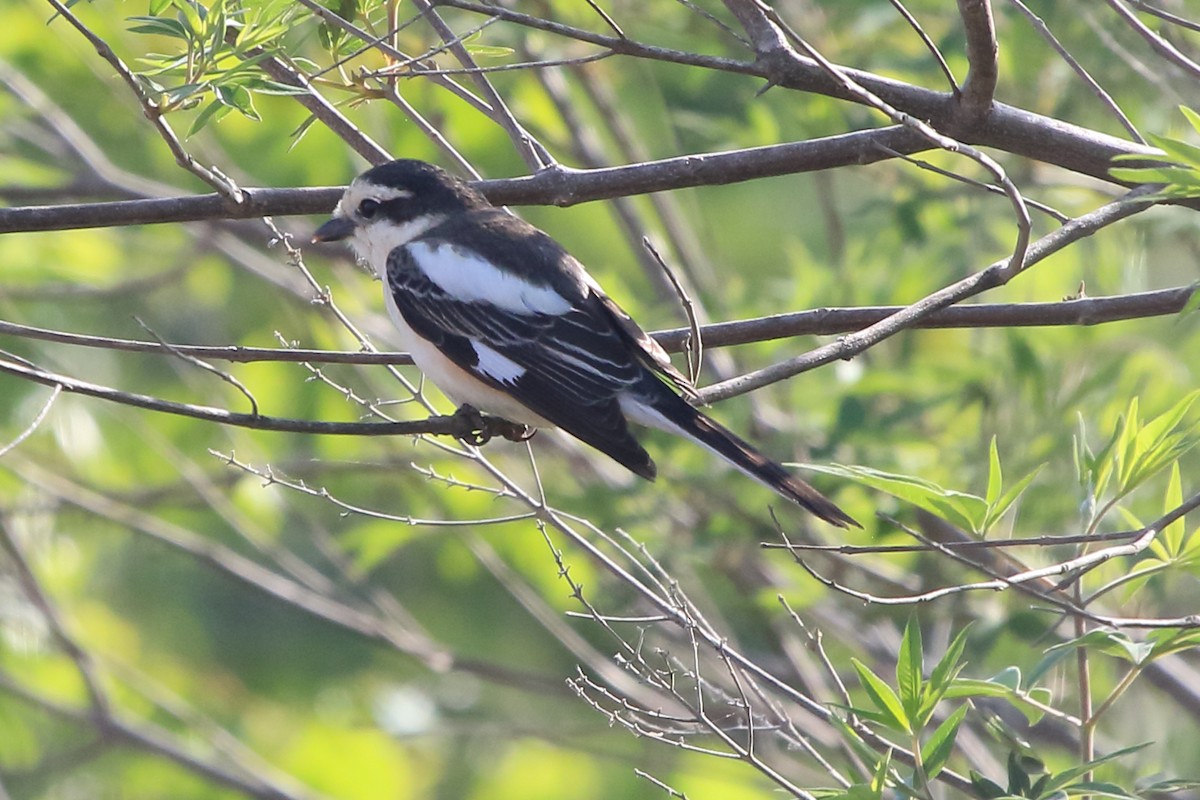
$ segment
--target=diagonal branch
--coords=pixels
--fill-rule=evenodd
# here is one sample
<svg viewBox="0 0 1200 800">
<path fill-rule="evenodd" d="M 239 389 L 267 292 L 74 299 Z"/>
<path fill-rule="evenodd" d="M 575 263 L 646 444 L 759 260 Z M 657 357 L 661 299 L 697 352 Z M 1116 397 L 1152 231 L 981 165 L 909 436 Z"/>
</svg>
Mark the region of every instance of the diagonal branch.
<svg viewBox="0 0 1200 800">
<path fill-rule="evenodd" d="M 1020 269 L 1014 272 L 1008 269 L 1008 260 L 999 261 L 971 276 L 931 294 L 898 312 L 858 332 L 797 357 L 736 378 L 712 385 L 700 392 L 705 402 L 715 402 L 759 388 L 833 361 L 851 358 L 936 311 L 1003 284 L 1016 275 L 1072 243 L 1116 222 L 1151 207 L 1154 202 L 1136 199 L 1147 191 L 1130 192 L 1125 198 L 1106 205 L 1065 225 L 1061 228 L 1039 239 L 1029 247 Z"/>
</svg>

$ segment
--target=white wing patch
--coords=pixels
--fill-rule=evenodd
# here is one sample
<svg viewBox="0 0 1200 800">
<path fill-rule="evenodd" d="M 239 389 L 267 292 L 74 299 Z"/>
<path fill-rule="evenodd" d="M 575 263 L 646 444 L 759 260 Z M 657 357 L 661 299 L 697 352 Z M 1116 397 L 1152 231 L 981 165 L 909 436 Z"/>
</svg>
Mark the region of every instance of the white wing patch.
<svg viewBox="0 0 1200 800">
<path fill-rule="evenodd" d="M 483 301 L 506 311 L 521 314 L 535 313 L 561 315 L 571 310 L 572 304 L 551 287 L 535 284 L 521 277 L 501 269 L 472 252 L 444 243 L 433 246 L 425 242 L 415 242 L 407 246 L 414 262 L 432 282 L 456 300 L 467 302 Z"/>
<path fill-rule="evenodd" d="M 512 384 L 525 374 L 526 368 L 479 340 L 474 338 L 469 340 L 476 353 L 478 361 L 476 369 L 502 384 Z"/>
</svg>

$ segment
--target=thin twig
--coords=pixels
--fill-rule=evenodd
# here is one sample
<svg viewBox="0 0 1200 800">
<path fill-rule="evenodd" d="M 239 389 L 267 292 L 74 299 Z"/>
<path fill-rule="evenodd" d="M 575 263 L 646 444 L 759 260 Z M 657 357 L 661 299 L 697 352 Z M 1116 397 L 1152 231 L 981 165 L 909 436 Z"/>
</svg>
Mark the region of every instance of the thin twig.
<svg viewBox="0 0 1200 800">
<path fill-rule="evenodd" d="M 706 402 L 716 402 L 790 377 L 823 364 L 852 357 L 909 326 L 912 322 L 933 312 L 1005 283 L 1018 273 L 1011 270 L 1010 259 L 994 263 L 980 272 L 933 293 L 878 323 L 800 356 L 733 379 L 709 386 L 700 392 Z M 1129 193 L 1123 198 L 1076 219 L 1033 243 L 1026 252 L 1021 268 L 1026 269 L 1072 243 L 1116 222 L 1149 208 L 1154 203 L 1138 199 L 1151 190 L 1147 188 Z"/>
<path fill-rule="evenodd" d="M 685 343 L 689 370 L 688 377 L 693 387 L 698 381 L 703 363 L 703 340 L 700 326 L 692 300 L 679 279 L 647 237 L 643 237 L 642 245 L 659 265 L 674 288 L 684 310 L 689 327 L 689 335 Z"/>
<path fill-rule="evenodd" d="M 947 81 L 953 94 L 958 95 L 960 88 L 951 69 L 939 49 L 915 17 L 900 0 L 890 0 L 892 5 L 919 37 L 926 48 L 934 58 Z"/>
<path fill-rule="evenodd" d="M 134 319 L 140 327 L 152 336 L 170 354 L 218 377 L 238 390 L 247 400 L 251 407 L 250 417 L 260 417 L 258 402 L 252 393 L 243 383 L 230 373 L 220 369 L 191 354 L 185 353 L 167 342 L 139 318 L 135 316 Z"/>
<path fill-rule="evenodd" d="M 48 415 L 52 407 L 62 392 L 62 386 L 55 386 L 40 410 L 30 423 L 15 439 L 0 447 L 0 459 L 18 446 L 36 431 Z"/>
<path fill-rule="evenodd" d="M 1007 0 L 1025 16 L 1034 28 L 1070 67 L 1080 79 L 1084 81 L 1092 91 L 1110 111 L 1136 142 L 1146 144 L 1145 140 L 1132 122 L 1119 106 L 1114 99 L 1088 72 L 1082 65 L 1057 38 L 1042 19 L 1036 14 L 1021 0 Z"/>
<path fill-rule="evenodd" d="M 1200 31 L 1200 23 L 1175 15 L 1144 0 L 1129 0 L 1130 5 L 1175 25 L 1194 31 Z"/>
<path fill-rule="evenodd" d="M 1169 41 L 1152 30 L 1142 22 L 1126 5 L 1122 0 L 1107 0 L 1108 4 L 1125 23 L 1143 38 L 1158 55 L 1188 73 L 1193 80 L 1200 78 L 1200 65 L 1185 55 Z"/>
</svg>

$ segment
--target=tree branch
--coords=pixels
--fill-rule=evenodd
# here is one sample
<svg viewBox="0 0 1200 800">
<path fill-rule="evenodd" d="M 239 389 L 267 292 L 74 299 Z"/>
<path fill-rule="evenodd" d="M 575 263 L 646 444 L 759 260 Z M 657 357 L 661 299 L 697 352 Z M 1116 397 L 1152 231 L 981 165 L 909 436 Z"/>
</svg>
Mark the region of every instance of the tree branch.
<svg viewBox="0 0 1200 800">
<path fill-rule="evenodd" d="M 939 309 L 911 324 L 912 329 L 1035 327 L 1080 325 L 1087 326 L 1180 313 L 1197 289 L 1191 286 L 1106 297 L 1087 297 L 1056 302 L 962 305 Z M 192 345 L 114 338 L 72 333 L 0 320 L 0 334 L 51 342 L 118 351 L 159 354 L 170 352 L 235 363 L 274 362 L 373 365 L 406 365 L 414 363 L 408 353 Z M 833 335 L 861 330 L 903 310 L 905 306 L 878 306 L 851 308 L 826 308 L 709 324 L 699 327 L 704 348 L 718 348 L 806 335 Z M 691 328 L 673 328 L 649 334 L 669 352 L 684 352 Z"/>
<path fill-rule="evenodd" d="M 430 417 L 424 420 L 381 422 L 331 422 L 273 417 L 232 412 L 219 408 L 181 403 L 118 390 L 54 373 L 6 359 L 0 359 L 0 372 L 12 375 L 71 393 L 90 396 L 124 405 L 238 427 L 266 431 L 329 435 L 447 435 L 459 438 L 474 438 L 477 433 L 486 440 L 495 436 L 505 436 L 510 432 L 512 424 L 494 417 L 480 416 L 474 419 L 464 414 Z"/>
<path fill-rule="evenodd" d="M 931 294 L 889 317 L 862 330 L 803 355 L 742 376 L 712 385 L 700 392 L 705 402 L 716 402 L 784 379 L 832 361 L 851 358 L 933 312 L 1005 283 L 1012 277 L 1077 240 L 1087 237 L 1104 227 L 1148 208 L 1152 203 L 1135 199 L 1134 192 L 1125 198 L 1106 205 L 1067 224 L 1033 243 L 1028 249 L 1019 270 L 1013 272 L 1006 258 L 971 276 Z"/>
</svg>

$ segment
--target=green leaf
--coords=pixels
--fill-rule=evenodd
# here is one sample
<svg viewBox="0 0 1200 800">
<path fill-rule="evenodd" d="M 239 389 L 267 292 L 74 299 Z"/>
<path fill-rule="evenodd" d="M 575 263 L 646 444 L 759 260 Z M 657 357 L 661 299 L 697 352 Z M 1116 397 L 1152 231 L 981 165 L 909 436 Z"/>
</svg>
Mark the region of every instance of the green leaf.
<svg viewBox="0 0 1200 800">
<path fill-rule="evenodd" d="M 215 100 L 207 104 L 203 110 L 199 113 L 187 133 L 187 137 L 190 137 L 210 123 L 215 123 L 231 112 L 232 108 Z"/>
<path fill-rule="evenodd" d="M 915 477 L 858 466 L 832 465 L 802 465 L 809 469 L 849 479 L 890 494 L 962 527 L 966 527 L 977 534 L 981 532 L 982 524 L 987 512 L 987 505 L 983 498 L 974 495 L 946 489 L 934 483 Z"/>
<path fill-rule="evenodd" d="M 1159 630 L 1150 633 L 1148 638 L 1152 646 L 1152 652 L 1150 658 L 1158 658 L 1173 653 L 1191 649 L 1200 645 L 1200 629 L 1181 629 Z"/>
<path fill-rule="evenodd" d="M 1016 500 L 1021 496 L 1046 465 L 1044 462 L 1018 481 L 1015 485 L 1002 495 L 996 503 L 989 509 L 988 518 L 985 524 L 985 530 L 990 529 L 995 522 L 999 521 Z"/>
<path fill-rule="evenodd" d="M 958 673 L 962 668 L 961 660 L 972 624 L 968 624 L 956 635 L 931 673 L 916 715 L 923 725 L 937 705 L 956 682 Z"/>
<path fill-rule="evenodd" d="M 970 781 L 972 786 L 983 800 L 997 800 L 1008 795 L 1005 789 L 989 779 L 974 770 L 969 770 Z"/>
<path fill-rule="evenodd" d="M 865 691 L 882 716 L 880 721 L 888 727 L 902 732 L 911 733 L 910 725 L 903 706 L 895 692 L 867 666 L 853 657 L 851 662 Z"/>
<path fill-rule="evenodd" d="M 1150 144 L 1160 149 L 1173 161 L 1192 166 L 1200 166 L 1200 148 L 1181 140 L 1149 133 L 1146 137 Z"/>
<path fill-rule="evenodd" d="M 1061 662 L 1073 653 L 1073 648 L 1060 645 L 1049 649 L 1038 664 L 1030 671 L 1026 685 L 1033 686 L 1040 682 L 1042 678 Z"/>
<path fill-rule="evenodd" d="M 916 727 L 920 728 L 922 721 L 915 719 L 923 693 L 923 647 L 920 626 L 917 616 L 913 614 L 909 618 L 902 637 L 896 667 L 896 682 L 900 698 L 908 719 L 913 720 Z"/>
<path fill-rule="evenodd" d="M 871 789 L 877 796 L 881 796 L 883 792 L 887 787 L 887 778 L 890 770 L 892 751 L 890 747 L 880 758 L 872 777 L 870 784 Z"/>
<path fill-rule="evenodd" d="M 193 36 L 197 39 L 202 38 L 205 32 L 205 27 L 201 12 L 202 7 L 194 4 L 188 0 L 173 0 L 172 4 L 177 9 L 179 18 Z"/>
<path fill-rule="evenodd" d="M 206 82 L 200 83 L 187 83 L 167 90 L 165 98 L 168 105 L 174 107 L 181 105 L 183 101 L 205 93 L 212 87 Z"/>
<path fill-rule="evenodd" d="M 862 738 L 847 721 L 839 715 L 834 715 L 830 721 L 838 730 L 844 739 L 859 758 L 868 763 L 879 758 L 879 754 L 870 746 Z"/>
<path fill-rule="evenodd" d="M 1031 783 L 1029 775 L 1016 752 L 1010 751 L 1007 764 L 1008 790 L 1009 794 L 1026 797 L 1030 795 Z"/>
<path fill-rule="evenodd" d="M 1091 781 L 1072 784 L 1067 790 L 1069 795 L 1079 795 L 1098 796 L 1116 798 L 1120 800 L 1142 800 L 1140 795 L 1129 792 L 1119 785 L 1108 782 Z"/>
<path fill-rule="evenodd" d="M 931 674 L 930 683 L 936 687 L 940 686 L 949 682 L 951 678 L 951 674 L 960 661 L 966 645 L 968 636 L 974 623 L 968 623 L 953 639 Z"/>
<path fill-rule="evenodd" d="M 186 30 L 178 20 L 163 17 L 141 16 L 129 17 L 129 21 L 140 23 L 127 28 L 131 32 L 150 35 L 159 35 L 186 40 Z"/>
<path fill-rule="evenodd" d="M 1177 558 L 1182 552 L 1186 533 L 1184 517 L 1180 517 L 1165 527 L 1158 536 L 1171 559 Z M 1179 462 L 1175 461 L 1172 465 L 1170 477 L 1164 501 L 1164 514 L 1170 512 L 1181 505 L 1183 501 L 1183 496 Z"/>
<path fill-rule="evenodd" d="M 1200 780 L 1194 779 L 1168 779 L 1148 784 L 1140 787 L 1140 793 L 1144 796 L 1151 796 L 1159 794 L 1164 794 L 1191 789 L 1200 788 Z"/>
<path fill-rule="evenodd" d="M 1184 167 L 1159 166 L 1161 167 L 1138 167 L 1134 168 L 1120 167 L 1109 168 L 1109 173 L 1114 179 L 1139 184 L 1161 184 L 1179 186 L 1190 186 L 1198 179 L 1194 172 Z"/>
<path fill-rule="evenodd" d="M 985 680 L 966 678 L 955 679 L 944 694 L 944 699 L 955 699 L 977 697 L 992 697 L 1005 699 L 1024 715 L 1029 724 L 1036 724 L 1046 713 L 1017 693 L 1020 673 L 1016 667 L 1010 667 L 993 677 Z M 1048 688 L 1035 687 L 1024 693 L 1031 699 L 1043 705 L 1050 705 L 1054 697 Z"/>
<path fill-rule="evenodd" d="M 1051 792 L 1062 789 L 1067 789 L 1076 779 L 1093 770 L 1100 765 L 1124 757 L 1147 747 L 1151 743 L 1147 742 L 1117 750 L 1104 756 L 1066 770 L 1060 773 L 1054 774 L 1046 784 L 1046 791 Z"/>
<path fill-rule="evenodd" d="M 1138 665 L 1142 664 L 1152 651 L 1153 645 L 1150 641 L 1136 642 L 1123 632 L 1099 629 L 1091 631 L 1083 636 L 1055 645 L 1050 651 L 1061 650 L 1072 652 L 1082 647 L 1092 648 L 1107 654 L 1118 657 Z"/>
<path fill-rule="evenodd" d="M 921 748 L 921 758 L 927 777 L 932 780 L 944 767 L 949 757 L 952 752 L 957 732 L 969 708 L 968 704 L 962 704 L 933 732 L 929 739 Z"/>
<path fill-rule="evenodd" d="M 989 452 L 989 464 L 988 481 L 985 500 L 989 507 L 993 507 L 997 502 L 1001 494 L 1003 481 L 997 443 L 997 438 L 994 434 L 990 439 Z"/>
</svg>

